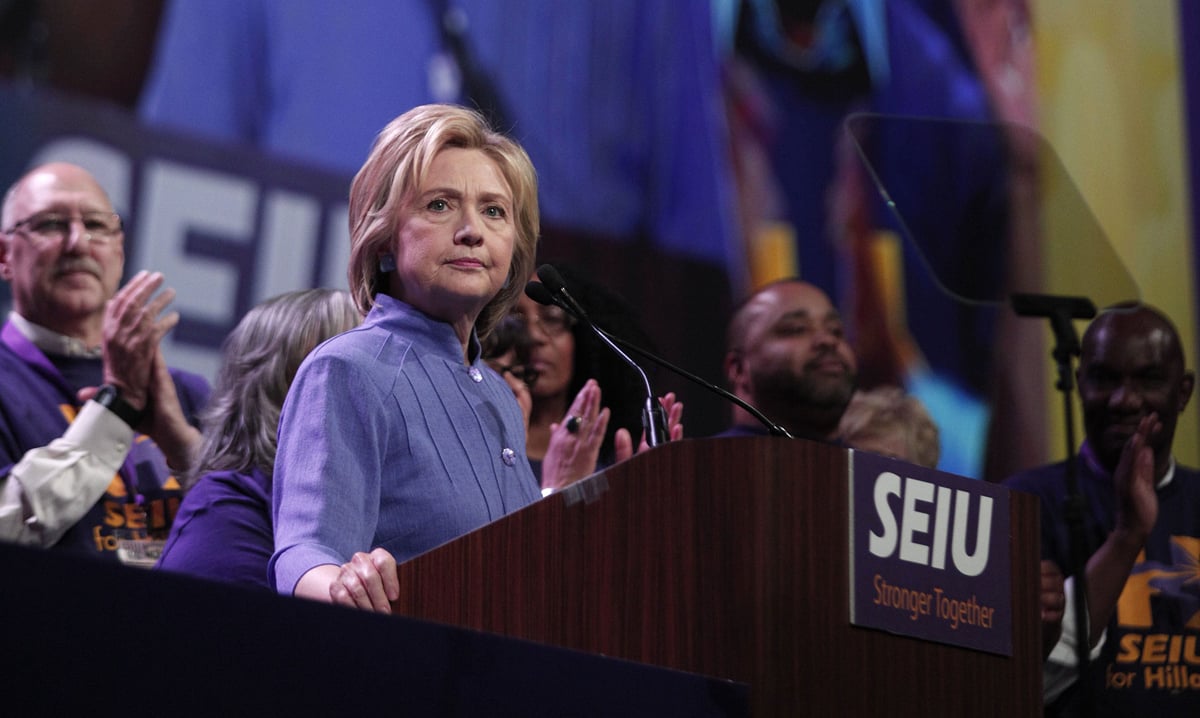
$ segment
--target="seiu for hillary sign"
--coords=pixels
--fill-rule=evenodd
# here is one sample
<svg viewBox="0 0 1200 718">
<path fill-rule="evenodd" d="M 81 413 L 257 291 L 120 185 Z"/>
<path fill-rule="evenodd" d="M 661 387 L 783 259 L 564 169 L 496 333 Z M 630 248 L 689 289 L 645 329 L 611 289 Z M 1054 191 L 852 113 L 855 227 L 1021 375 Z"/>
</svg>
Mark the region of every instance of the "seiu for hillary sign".
<svg viewBox="0 0 1200 718">
<path fill-rule="evenodd" d="M 1009 542 L 1009 503 L 1007 489 L 997 485 L 964 478 L 860 452 L 851 452 L 850 491 L 850 617 L 854 625 L 1011 656 L 1012 650 L 1011 580 Z"/>
</svg>

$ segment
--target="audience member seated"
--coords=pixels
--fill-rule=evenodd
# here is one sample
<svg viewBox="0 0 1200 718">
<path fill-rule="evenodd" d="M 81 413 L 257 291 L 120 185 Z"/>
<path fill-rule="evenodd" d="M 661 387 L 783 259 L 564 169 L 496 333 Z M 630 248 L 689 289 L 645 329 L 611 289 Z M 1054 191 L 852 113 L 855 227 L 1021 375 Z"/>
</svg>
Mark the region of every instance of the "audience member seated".
<svg viewBox="0 0 1200 718">
<path fill-rule="evenodd" d="M 180 320 L 177 312 L 163 313 L 175 295 L 159 273 L 140 271 L 118 290 L 125 267 L 123 224 L 105 192 L 91 174 L 74 164 L 54 163 L 33 168 L 9 189 L 0 208 L 0 277 L 11 286 L 13 310 L 0 331 L 0 524 L 0 539 L 78 552 L 98 558 L 151 566 L 167 535 L 182 492 L 176 477 L 186 471 L 200 436 L 195 415 L 208 397 L 208 384 L 203 378 L 167 367 L 160 348 L 161 339 Z"/>
<path fill-rule="evenodd" d="M 841 316 L 823 290 L 798 278 L 771 283 L 753 294 L 736 308 L 727 329 L 727 350 L 724 365 L 731 391 L 796 437 L 828 441 L 837 440 L 839 422 L 855 388 L 857 365 L 855 355 L 844 334 Z M 742 407 L 733 406 L 733 426 L 719 436 L 766 435 L 767 429 Z"/>
<path fill-rule="evenodd" d="M 210 579 L 269 589 L 267 566 L 274 549 L 270 494 L 275 461 L 279 414 L 291 382 L 304 357 L 324 340 L 358 325 L 362 319 L 347 292 L 312 288 L 279 295 L 252 308 L 228 336 L 223 346 L 223 362 L 211 400 L 202 415 L 203 440 L 187 481 L 187 491 L 157 567 Z"/>
<path fill-rule="evenodd" d="M 528 348 L 528 372 L 531 409 L 526 448 L 535 473 L 546 487 L 548 457 L 555 458 L 557 479 L 554 485 L 563 485 L 567 477 L 579 478 L 633 454 L 633 437 L 641 435 L 645 387 L 638 373 L 621 359 L 588 328 L 556 306 L 542 306 L 523 294 L 510 316 L 520 322 Z M 633 343 L 649 348 L 651 342 L 635 322 L 633 312 L 616 296 L 579 276 L 567 266 L 557 268 L 574 297 L 585 307 L 594 323 Z M 682 404 L 670 393 L 660 400 L 667 414 L 670 439 L 682 438 Z M 569 450 L 552 452 L 552 444 L 556 443 Z"/>
<path fill-rule="evenodd" d="M 1046 634 L 1059 637 L 1043 667 L 1048 715 L 1076 715 L 1089 705 L 1093 716 L 1165 716 L 1200 715 L 1200 694 L 1183 677 L 1195 670 L 1200 598 L 1194 579 L 1200 554 L 1200 471 L 1179 465 L 1172 454 L 1177 418 L 1186 407 L 1194 388 L 1195 374 L 1186 368 L 1184 352 L 1177 330 L 1166 316 L 1149 305 L 1127 304 L 1106 309 L 1090 323 L 1083 336 L 1077 377 L 1086 438 L 1071 466 L 1082 501 L 1087 636 L 1078 636 L 1073 599 L 1076 582 L 1069 517 L 1067 462 L 1035 468 L 1007 479 L 1006 486 L 1035 494 L 1040 499 L 1042 555 L 1067 577 L 1058 620 L 1045 627 Z M 1079 684 L 1076 642 L 1085 640 L 1092 651 L 1086 676 Z M 1047 618 L 1047 600 L 1043 591 L 1043 617 Z"/>
<path fill-rule="evenodd" d="M 517 316 L 510 314 L 501 319 L 488 337 L 481 341 L 481 355 L 490 367 L 502 376 L 512 389 L 524 416 L 527 427 L 532 407 L 532 399 L 529 388 L 538 377 L 530 365 L 530 355 L 532 340 L 523 321 Z"/>
<path fill-rule="evenodd" d="M 882 386 L 855 392 L 840 421 L 839 434 L 842 443 L 851 448 L 898 459 L 929 468 L 936 468 L 940 452 L 938 428 L 919 399 L 896 386 Z"/>
</svg>

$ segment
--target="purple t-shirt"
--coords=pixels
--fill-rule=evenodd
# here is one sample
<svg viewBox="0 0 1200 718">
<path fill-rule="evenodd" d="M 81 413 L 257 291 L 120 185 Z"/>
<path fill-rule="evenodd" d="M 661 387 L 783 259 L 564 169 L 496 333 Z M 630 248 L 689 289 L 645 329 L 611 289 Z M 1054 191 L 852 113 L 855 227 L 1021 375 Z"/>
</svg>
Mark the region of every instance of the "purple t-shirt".
<svg viewBox="0 0 1200 718">
<path fill-rule="evenodd" d="M 1200 471 L 1176 465 L 1172 482 L 1158 489 L 1158 518 L 1143 551 L 1133 567 L 1109 625 L 1100 657 L 1089 665 L 1095 717 L 1200 715 L 1200 583 L 1196 579 L 1200 556 Z M 1066 576 L 1071 570 L 1071 549 L 1065 505 L 1067 494 L 1065 463 L 1061 462 L 1020 473 L 1004 482 L 1009 488 L 1032 493 L 1040 499 L 1042 556 L 1056 562 Z M 1116 496 L 1112 476 L 1100 467 L 1085 444 L 1076 460 L 1078 486 L 1086 505 L 1084 527 L 1087 557 L 1092 556 L 1115 526 Z M 1076 716 L 1079 693 L 1075 685 L 1045 711 L 1048 716 Z"/>
<path fill-rule="evenodd" d="M 214 472 L 202 476 L 186 495 L 173 524 L 169 538 L 155 568 L 188 574 L 202 578 L 270 589 L 266 568 L 274 548 L 270 508 L 271 479 L 256 468 L 247 473 L 226 471 Z"/>
<path fill-rule="evenodd" d="M 82 387 L 102 382 L 102 360 L 94 359 L 90 378 L 78 360 L 74 362 L 75 383 L 68 382 L 52 361 L 7 321 L 0 331 L 0 376 L 5 377 L 0 389 L 0 476 L 6 476 L 29 449 L 45 446 L 63 435 L 81 407 L 75 392 Z M 137 433 L 123 465 L 97 504 L 58 541 L 53 548 L 84 553 L 98 558 L 117 560 L 117 531 L 133 531 L 136 537 L 166 538 L 183 494 L 159 447 L 148 437 Z M 209 395 L 209 385 L 201 376 L 171 369 L 184 415 L 197 427 L 197 415 Z"/>
</svg>

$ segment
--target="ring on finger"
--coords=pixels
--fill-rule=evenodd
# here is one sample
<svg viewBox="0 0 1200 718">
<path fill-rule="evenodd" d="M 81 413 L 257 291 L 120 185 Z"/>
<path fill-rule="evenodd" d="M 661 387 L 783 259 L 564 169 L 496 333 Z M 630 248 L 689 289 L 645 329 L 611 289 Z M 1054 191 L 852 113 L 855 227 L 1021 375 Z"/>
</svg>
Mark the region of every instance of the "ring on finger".
<svg viewBox="0 0 1200 718">
<path fill-rule="evenodd" d="M 580 416 L 572 415 L 567 418 L 565 425 L 568 432 L 575 435 L 579 430 L 583 423 L 583 420 Z"/>
</svg>

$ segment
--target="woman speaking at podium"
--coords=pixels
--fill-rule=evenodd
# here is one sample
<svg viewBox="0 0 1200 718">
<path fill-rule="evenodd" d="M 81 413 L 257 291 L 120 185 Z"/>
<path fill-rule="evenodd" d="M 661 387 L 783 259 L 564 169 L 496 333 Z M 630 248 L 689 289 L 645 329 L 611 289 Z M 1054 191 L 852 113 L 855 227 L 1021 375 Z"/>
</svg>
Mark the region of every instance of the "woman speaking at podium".
<svg viewBox="0 0 1200 718">
<path fill-rule="evenodd" d="M 281 593 L 384 612 L 399 595 L 395 565 L 536 501 L 541 495 L 526 457 L 524 418 L 508 384 L 480 358 L 480 341 L 513 306 L 533 270 L 539 226 L 535 171 L 525 151 L 514 141 L 490 129 L 479 113 L 452 105 L 425 105 L 401 115 L 382 130 L 351 186 L 349 213 L 351 244 L 349 279 L 351 294 L 366 318 L 361 326 L 329 340 L 310 354 L 297 373 L 281 416 L 273 502 L 276 548 L 269 567 L 274 587 Z"/>
</svg>

